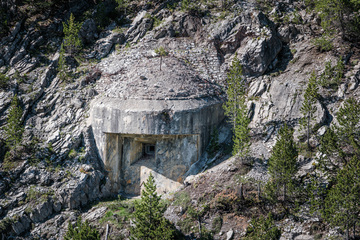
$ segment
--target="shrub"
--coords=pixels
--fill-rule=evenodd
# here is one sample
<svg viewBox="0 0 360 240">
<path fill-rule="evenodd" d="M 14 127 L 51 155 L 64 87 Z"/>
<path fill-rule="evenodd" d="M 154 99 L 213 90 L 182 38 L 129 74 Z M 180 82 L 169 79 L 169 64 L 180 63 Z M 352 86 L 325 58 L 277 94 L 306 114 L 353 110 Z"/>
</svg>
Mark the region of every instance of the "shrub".
<svg viewBox="0 0 360 240">
<path fill-rule="evenodd" d="M 260 217 L 256 219 L 252 219 L 250 224 L 246 231 L 246 235 L 244 239 L 247 240 L 255 240 L 262 239 L 273 240 L 277 240 L 279 239 L 281 235 L 281 231 L 277 228 L 273 221 L 273 219 L 271 213 L 269 213 L 267 217 L 268 218 Z"/>
<path fill-rule="evenodd" d="M 320 37 L 316 38 L 313 40 L 313 44 L 322 52 L 326 52 L 332 50 L 333 48 L 332 39 L 327 35 L 323 35 Z"/>
<path fill-rule="evenodd" d="M 100 235 L 98 230 L 89 224 L 87 220 L 83 223 L 81 217 L 79 217 L 75 225 L 72 225 L 70 222 L 68 226 L 68 232 L 67 230 L 65 237 L 64 235 L 64 240 L 100 240 Z"/>
<path fill-rule="evenodd" d="M 0 89 L 6 89 L 8 87 L 9 83 L 9 77 L 8 77 L 4 74 L 0 73 Z"/>
<path fill-rule="evenodd" d="M 22 126 L 21 119 L 23 112 L 22 108 L 19 105 L 19 101 L 17 95 L 15 95 L 12 100 L 5 130 L 6 138 L 6 143 L 7 147 L 11 149 L 16 147 L 16 146 L 20 144 L 22 138 L 23 130 L 24 132 L 24 127 Z"/>
<path fill-rule="evenodd" d="M 331 88 L 336 88 L 340 83 L 344 75 L 344 71 L 345 67 L 343 62 L 341 57 L 333 68 L 331 60 L 326 62 L 325 65 L 325 69 L 323 73 L 321 75 L 319 80 L 319 84 L 323 87 L 328 88 L 333 87 Z"/>
</svg>

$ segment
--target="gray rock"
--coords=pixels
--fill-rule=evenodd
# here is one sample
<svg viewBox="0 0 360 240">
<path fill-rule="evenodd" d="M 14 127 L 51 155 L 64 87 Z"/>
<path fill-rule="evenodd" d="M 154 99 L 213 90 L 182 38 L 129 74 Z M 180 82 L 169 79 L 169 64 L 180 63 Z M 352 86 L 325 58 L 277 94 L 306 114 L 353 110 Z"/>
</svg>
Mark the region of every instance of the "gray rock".
<svg viewBox="0 0 360 240">
<path fill-rule="evenodd" d="M 265 38 L 255 39 L 250 40 L 244 48 L 240 48 L 237 52 L 238 52 L 239 58 L 243 66 L 244 74 L 250 76 L 254 76 L 256 77 L 261 75 L 264 73 L 280 51 L 282 47 L 281 41 L 275 34 L 271 34 L 270 36 Z"/>
<path fill-rule="evenodd" d="M 278 31 L 278 35 L 282 42 L 288 43 L 297 36 L 298 32 L 297 28 L 293 25 L 292 24 L 290 25 L 281 27 Z"/>
<path fill-rule="evenodd" d="M 140 38 L 145 35 L 147 30 L 145 25 L 146 25 L 145 20 L 143 24 L 143 21 L 148 13 L 145 11 L 140 11 L 133 21 L 125 36 L 127 40 L 128 41 L 132 41 L 136 39 L 136 40 Z M 150 25 L 149 29 L 151 27 Z M 142 25 L 141 27 L 139 26 Z M 144 31 L 145 29 L 145 33 Z M 152 22 L 151 23 L 152 25 Z"/>
<path fill-rule="evenodd" d="M 29 218 L 25 215 L 21 215 L 23 216 L 19 217 L 18 221 L 17 221 L 12 224 L 12 228 L 15 233 L 15 234 L 19 235 L 26 231 L 30 228 L 31 224 L 31 222 Z"/>
<path fill-rule="evenodd" d="M 353 91 L 357 88 L 359 83 L 358 78 L 357 76 L 352 76 L 350 79 L 349 84 L 348 91 Z"/>
<path fill-rule="evenodd" d="M 88 44 L 94 42 L 99 36 L 98 37 L 96 22 L 92 19 L 88 19 L 84 21 L 79 32 L 79 36 L 80 36 L 84 44 Z"/>
<path fill-rule="evenodd" d="M 98 59 L 101 59 L 107 56 L 110 52 L 115 44 L 121 44 L 125 42 L 125 36 L 123 33 L 119 33 L 110 31 L 108 31 L 107 36 L 104 38 L 99 39 L 95 44 L 95 52 L 94 56 Z"/>
<path fill-rule="evenodd" d="M 249 89 L 249 96 L 254 96 L 252 97 L 260 96 L 266 91 L 267 85 L 264 80 L 259 80 L 251 83 Z"/>
<path fill-rule="evenodd" d="M 302 235 L 304 234 L 297 236 L 293 239 L 296 240 L 314 240 L 314 237 L 310 235 Z"/>
<path fill-rule="evenodd" d="M 46 202 L 40 203 L 34 210 L 30 215 L 30 219 L 35 223 L 44 221 L 46 219 L 52 214 L 53 210 L 53 206 L 51 202 L 47 201 Z"/>
<path fill-rule="evenodd" d="M 231 228 L 226 234 L 226 240 L 230 240 L 233 239 L 234 233 L 234 232 Z"/>
</svg>

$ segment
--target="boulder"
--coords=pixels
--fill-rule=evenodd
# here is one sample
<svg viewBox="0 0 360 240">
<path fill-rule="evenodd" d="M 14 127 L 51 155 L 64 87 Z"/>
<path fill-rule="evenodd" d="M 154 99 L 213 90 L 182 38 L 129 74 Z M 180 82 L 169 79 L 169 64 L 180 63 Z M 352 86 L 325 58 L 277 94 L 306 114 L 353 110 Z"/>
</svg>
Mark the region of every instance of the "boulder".
<svg viewBox="0 0 360 240">
<path fill-rule="evenodd" d="M 85 20 L 81 27 L 81 28 L 79 31 L 79 36 L 81 37 L 83 44 L 87 44 L 92 43 L 100 36 L 98 36 L 96 22 L 95 23 L 94 19 L 88 19 L 86 20 Z"/>
<path fill-rule="evenodd" d="M 91 55 L 97 58 L 97 59 L 101 59 L 107 56 L 110 52 L 115 44 L 121 44 L 125 42 L 125 35 L 122 33 L 115 32 L 111 31 L 107 31 L 106 36 L 106 37 L 99 39 L 95 44 L 95 50 Z"/>
<path fill-rule="evenodd" d="M 280 39 L 274 34 L 269 33 L 272 35 L 265 37 L 252 39 L 248 42 L 244 48 L 240 48 L 237 52 L 240 60 L 243 67 L 244 75 L 257 77 L 263 75 L 268 68 L 268 67 L 273 61 L 275 59 L 282 48 L 282 43 Z"/>
</svg>

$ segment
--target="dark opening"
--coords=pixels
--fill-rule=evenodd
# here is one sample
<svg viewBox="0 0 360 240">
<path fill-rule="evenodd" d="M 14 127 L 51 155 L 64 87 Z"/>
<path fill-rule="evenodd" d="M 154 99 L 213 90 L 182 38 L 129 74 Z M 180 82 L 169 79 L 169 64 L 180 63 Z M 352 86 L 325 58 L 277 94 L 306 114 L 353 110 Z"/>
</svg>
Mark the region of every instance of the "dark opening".
<svg viewBox="0 0 360 240">
<path fill-rule="evenodd" d="M 150 145 L 145 145 L 145 154 L 148 155 L 155 155 L 155 145 L 152 145 L 148 144 Z"/>
</svg>

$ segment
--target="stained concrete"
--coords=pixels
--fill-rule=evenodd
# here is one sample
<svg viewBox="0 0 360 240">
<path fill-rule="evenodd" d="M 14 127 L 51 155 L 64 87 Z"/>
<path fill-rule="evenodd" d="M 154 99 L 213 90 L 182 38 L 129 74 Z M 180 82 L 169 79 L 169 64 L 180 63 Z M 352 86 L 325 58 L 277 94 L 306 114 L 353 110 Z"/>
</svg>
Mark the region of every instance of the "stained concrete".
<svg viewBox="0 0 360 240">
<path fill-rule="evenodd" d="M 162 71 L 159 70 L 159 58 L 155 57 L 153 50 L 149 50 L 146 46 L 140 47 L 134 52 L 123 51 L 120 55 L 113 55 L 99 65 L 102 76 L 97 82 L 96 89 L 100 94 L 91 102 L 89 123 L 92 127 L 97 148 L 100 156 L 109 174 L 114 192 L 124 192 L 128 194 L 139 194 L 143 178 L 142 171 L 144 167 L 154 172 L 157 177 L 161 178 L 161 192 L 172 190 L 182 183 L 185 174 L 195 162 L 199 160 L 209 141 L 213 129 L 217 127 L 224 118 L 224 112 L 222 106 L 224 99 L 224 93 L 220 85 L 200 77 L 198 72 L 179 58 L 170 56 L 163 59 Z M 148 154 L 150 149 L 152 153 Z"/>
<path fill-rule="evenodd" d="M 163 176 L 163 182 L 165 178 L 169 180 L 162 191 L 168 191 L 173 189 L 172 185 L 177 187 L 179 183 L 192 164 L 199 159 L 209 140 L 211 132 L 223 119 L 222 102 L 215 98 L 200 99 L 159 101 L 160 100 L 120 100 L 116 98 L 106 98 L 102 97 L 93 102 L 90 118 L 92 125 L 97 146 L 101 157 L 113 183 L 113 191 L 121 191 L 131 194 L 139 194 L 142 179 L 140 174 L 142 165 Z M 151 146 L 154 151 L 153 155 L 146 154 L 145 150 L 146 146 Z"/>
</svg>

